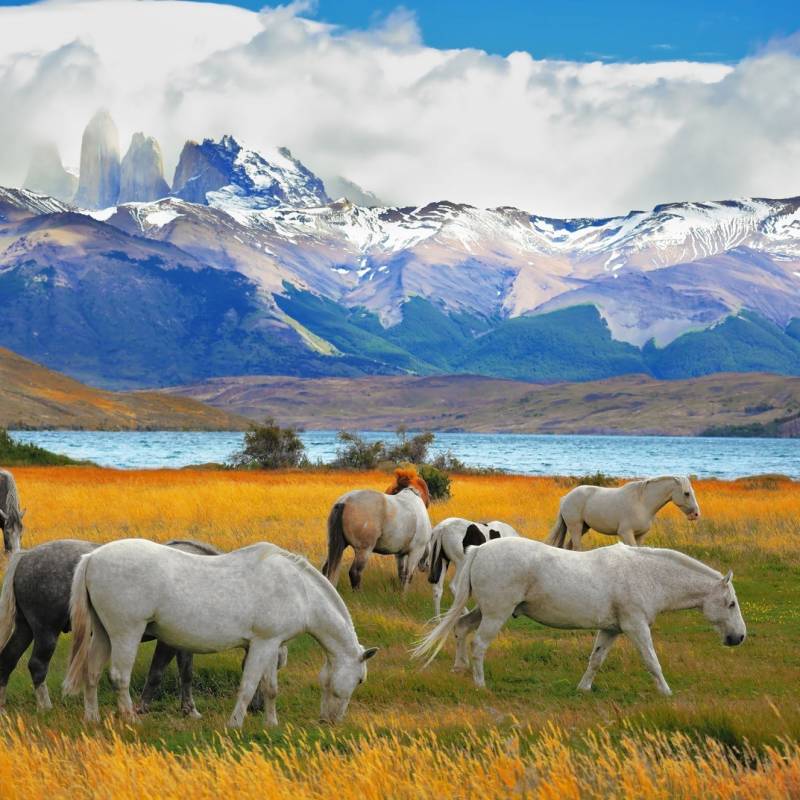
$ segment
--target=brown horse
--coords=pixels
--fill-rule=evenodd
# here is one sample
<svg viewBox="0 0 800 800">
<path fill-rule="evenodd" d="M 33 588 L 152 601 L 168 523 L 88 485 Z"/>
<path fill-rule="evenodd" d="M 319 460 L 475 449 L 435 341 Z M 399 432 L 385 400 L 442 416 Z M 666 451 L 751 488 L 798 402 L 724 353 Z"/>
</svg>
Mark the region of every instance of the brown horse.
<svg viewBox="0 0 800 800">
<path fill-rule="evenodd" d="M 427 485 L 414 467 L 396 469 L 394 483 L 383 493 L 371 489 L 351 491 L 341 496 L 332 507 L 328 519 L 328 557 L 322 568 L 322 573 L 337 585 L 343 552 L 350 545 L 356 552 L 349 573 L 352 589 L 359 589 L 362 574 L 371 553 L 396 555 L 398 576 L 404 590 L 408 587 L 415 571 L 428 550 L 431 534 L 431 525 L 427 510 L 430 498 Z"/>
</svg>

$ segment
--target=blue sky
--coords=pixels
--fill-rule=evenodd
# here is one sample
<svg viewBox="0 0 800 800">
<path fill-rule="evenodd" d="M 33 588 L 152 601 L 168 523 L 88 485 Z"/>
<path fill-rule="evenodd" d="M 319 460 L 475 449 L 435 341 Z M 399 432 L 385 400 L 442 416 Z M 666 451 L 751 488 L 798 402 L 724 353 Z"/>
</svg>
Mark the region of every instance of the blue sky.
<svg viewBox="0 0 800 800">
<path fill-rule="evenodd" d="M 606 3 L 587 0 L 497 0 L 488 4 L 485 0 L 438 0 L 434 2 L 349 0 L 317 0 L 315 17 L 351 28 L 366 28 L 401 5 L 416 15 L 426 44 L 440 48 L 473 47 L 504 55 L 515 50 L 526 50 L 538 58 L 562 58 L 571 60 L 642 61 L 683 59 L 732 62 L 759 51 L 770 39 L 786 37 L 800 30 L 800 3 L 795 0 L 778 0 L 768 3 L 752 0 L 644 2 L 640 0 L 624 0 Z M 264 0 L 241 0 L 234 4 L 250 9 L 260 9 Z M 8 0 L 0 0 L 0 5 L 20 5 Z"/>
</svg>

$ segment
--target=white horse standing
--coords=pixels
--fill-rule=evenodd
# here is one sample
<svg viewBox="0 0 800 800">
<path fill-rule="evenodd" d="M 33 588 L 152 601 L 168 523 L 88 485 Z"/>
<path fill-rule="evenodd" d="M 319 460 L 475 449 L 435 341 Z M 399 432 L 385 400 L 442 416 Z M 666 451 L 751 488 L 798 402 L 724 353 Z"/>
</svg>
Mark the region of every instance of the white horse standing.
<svg viewBox="0 0 800 800">
<path fill-rule="evenodd" d="M 685 476 L 662 476 L 644 480 L 632 481 L 619 488 L 611 488 L 583 485 L 576 487 L 562 498 L 558 518 L 546 542 L 559 548 L 569 546 L 565 537 L 570 533 L 572 549 L 581 550 L 581 536 L 589 529 L 608 535 L 617 535 L 628 545 L 640 544 L 642 537 L 649 531 L 656 513 L 670 501 L 680 508 L 689 520 L 696 521 L 700 515 L 700 509 L 689 478 Z"/>
<path fill-rule="evenodd" d="M 109 543 L 82 557 L 72 582 L 71 619 L 74 636 L 68 673 L 63 685 L 67 694 L 84 689 L 85 720 L 99 721 L 97 686 L 102 671 L 110 658 L 110 678 L 118 693 L 118 708 L 125 717 L 136 719 L 129 691 L 130 678 L 141 637 L 146 633 L 174 647 L 196 653 L 211 653 L 239 647 L 248 648 L 239 691 L 229 727 L 240 727 L 257 686 L 261 686 L 265 701 L 265 725 L 276 725 L 277 672 L 285 642 L 304 632 L 311 633 L 327 654 L 320 676 L 322 691 L 321 720 L 336 723 L 344 717 L 352 692 L 366 677 L 366 662 L 377 650 L 360 646 L 348 609 L 332 585 L 303 558 L 265 542 L 212 558 L 193 555 L 142 539 L 128 539 Z"/>
<path fill-rule="evenodd" d="M 671 690 L 665 680 L 652 641 L 650 626 L 662 611 L 699 608 L 728 646 L 740 645 L 747 633 L 731 580 L 732 572 L 724 576 L 702 563 L 674 550 L 630 547 L 623 544 L 582 552 L 567 551 L 523 538 L 492 541 L 481 547 L 470 548 L 454 583 L 456 596 L 453 606 L 413 652 L 416 657 L 428 656 L 426 664 L 434 658 L 451 631 L 455 630 L 457 648 L 454 671 L 467 670 L 470 663 L 467 651 L 468 637 L 475 632 L 472 648 L 472 669 L 475 685 L 485 686 L 483 663 L 487 648 L 510 616 L 523 614 L 549 627 L 598 630 L 589 665 L 577 688 L 589 692 L 596 673 L 619 633 L 625 633 L 635 644 L 660 693 L 670 696 Z M 471 613 L 463 614 L 471 595 L 478 605 Z"/>
<path fill-rule="evenodd" d="M 464 560 L 467 546 L 479 546 L 494 539 L 519 536 L 518 532 L 509 524 L 497 520 L 486 523 L 477 523 L 461 518 L 447 518 L 434 527 L 431 536 L 431 554 L 428 580 L 433 586 L 433 595 L 435 615 L 439 616 L 441 612 L 441 601 L 445 580 L 450 563 L 454 564 L 456 572 Z"/>
<path fill-rule="evenodd" d="M 362 573 L 371 554 L 396 555 L 399 582 L 405 591 L 409 586 L 415 571 L 421 564 L 429 549 L 431 533 L 431 525 L 427 509 L 430 503 L 429 489 L 414 467 L 395 469 L 395 482 L 383 493 L 371 489 L 350 491 L 339 497 L 331 509 L 328 519 L 328 555 L 321 572 L 336 586 L 345 549 L 350 545 L 354 551 L 354 558 L 349 571 L 351 587 L 356 591 L 360 586 Z"/>
</svg>

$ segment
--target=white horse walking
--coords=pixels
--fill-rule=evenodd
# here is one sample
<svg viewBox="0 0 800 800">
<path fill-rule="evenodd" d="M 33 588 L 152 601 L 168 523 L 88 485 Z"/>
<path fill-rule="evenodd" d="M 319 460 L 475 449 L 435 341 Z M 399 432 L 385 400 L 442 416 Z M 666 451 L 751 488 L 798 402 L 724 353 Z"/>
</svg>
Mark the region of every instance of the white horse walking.
<svg viewBox="0 0 800 800">
<path fill-rule="evenodd" d="M 662 476 L 643 480 L 633 481 L 617 488 L 611 488 L 583 485 L 576 487 L 562 498 L 558 518 L 546 542 L 557 547 L 570 547 L 565 538 L 569 532 L 572 549 L 581 550 L 581 537 L 589 529 L 608 535 L 618 535 L 627 545 L 637 545 L 649 530 L 658 511 L 671 501 L 693 522 L 700 517 L 700 509 L 689 478 L 685 476 Z"/>
<path fill-rule="evenodd" d="M 483 663 L 487 648 L 510 616 L 523 614 L 549 627 L 598 630 L 589 665 L 577 688 L 589 692 L 596 673 L 617 636 L 622 632 L 632 639 L 662 695 L 671 695 L 654 649 L 649 626 L 662 611 L 698 608 L 730 647 L 744 641 L 746 629 L 731 580 L 732 572 L 724 576 L 701 562 L 673 550 L 631 547 L 623 544 L 581 552 L 556 549 L 537 541 L 515 538 L 490 542 L 481 547 L 470 548 L 454 583 L 456 597 L 453 606 L 414 650 L 415 657 L 428 656 L 426 664 L 434 658 L 451 631 L 455 630 L 457 648 L 454 671 L 469 669 L 468 638 L 475 631 L 472 649 L 472 669 L 475 685 L 485 686 Z M 470 614 L 463 614 L 471 595 L 478 605 Z"/>
<path fill-rule="evenodd" d="M 497 520 L 486 523 L 477 523 L 461 518 L 447 518 L 434 527 L 431 536 L 431 554 L 428 580 L 433 586 L 433 595 L 435 615 L 439 616 L 441 612 L 441 601 L 446 576 L 451 562 L 457 571 L 464 559 L 467 547 L 481 545 L 494 539 L 519 536 L 518 532 L 509 524 Z"/>
<path fill-rule="evenodd" d="M 376 653 L 376 648 L 364 649 L 359 642 L 348 610 L 333 586 L 303 558 L 268 543 L 261 543 L 212 558 L 189 554 L 144 539 L 127 539 L 109 543 L 82 557 L 72 582 L 71 619 L 74 638 L 64 691 L 73 694 L 84 688 L 85 720 L 99 721 L 97 687 L 101 673 L 110 658 L 110 678 L 118 693 L 118 709 L 127 718 L 136 719 L 129 691 L 131 674 L 141 637 L 146 633 L 173 647 L 196 653 L 211 653 L 239 647 L 248 648 L 240 688 L 229 727 L 241 727 L 248 706 L 259 683 L 265 699 L 265 725 L 277 725 L 276 709 L 277 679 L 284 643 L 300 634 L 309 632 L 325 650 L 326 660 L 319 677 L 322 689 L 321 720 L 334 723 L 343 719 L 353 690 L 366 678 L 366 660 Z"/>
</svg>

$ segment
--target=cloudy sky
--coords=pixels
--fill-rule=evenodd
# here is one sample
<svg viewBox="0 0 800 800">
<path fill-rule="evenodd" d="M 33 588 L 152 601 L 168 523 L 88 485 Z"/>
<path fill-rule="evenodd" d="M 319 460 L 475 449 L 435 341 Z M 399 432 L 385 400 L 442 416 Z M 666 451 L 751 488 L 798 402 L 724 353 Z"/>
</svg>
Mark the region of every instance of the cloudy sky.
<svg viewBox="0 0 800 800">
<path fill-rule="evenodd" d="M 108 107 L 118 124 L 124 150 L 132 133 L 141 129 L 161 140 L 170 179 L 183 140 L 232 133 L 253 147 L 285 145 L 322 176 L 344 175 L 390 202 L 408 204 L 447 198 L 484 206 L 511 205 L 553 216 L 610 215 L 669 201 L 754 195 L 778 197 L 800 195 L 800 14 L 788 3 L 765 5 L 735 0 L 696 14 L 691 4 L 678 2 L 663 19 L 643 13 L 639 3 L 565 3 L 556 11 L 540 2 L 442 3 L 396 8 L 390 3 L 326 2 L 252 10 L 249 0 L 239 6 L 159 0 L 64 0 L 7 6 L 0 0 L 0 185 L 22 182 L 32 142 L 54 139 L 68 165 L 77 165 L 82 127 L 98 107 Z"/>
</svg>

